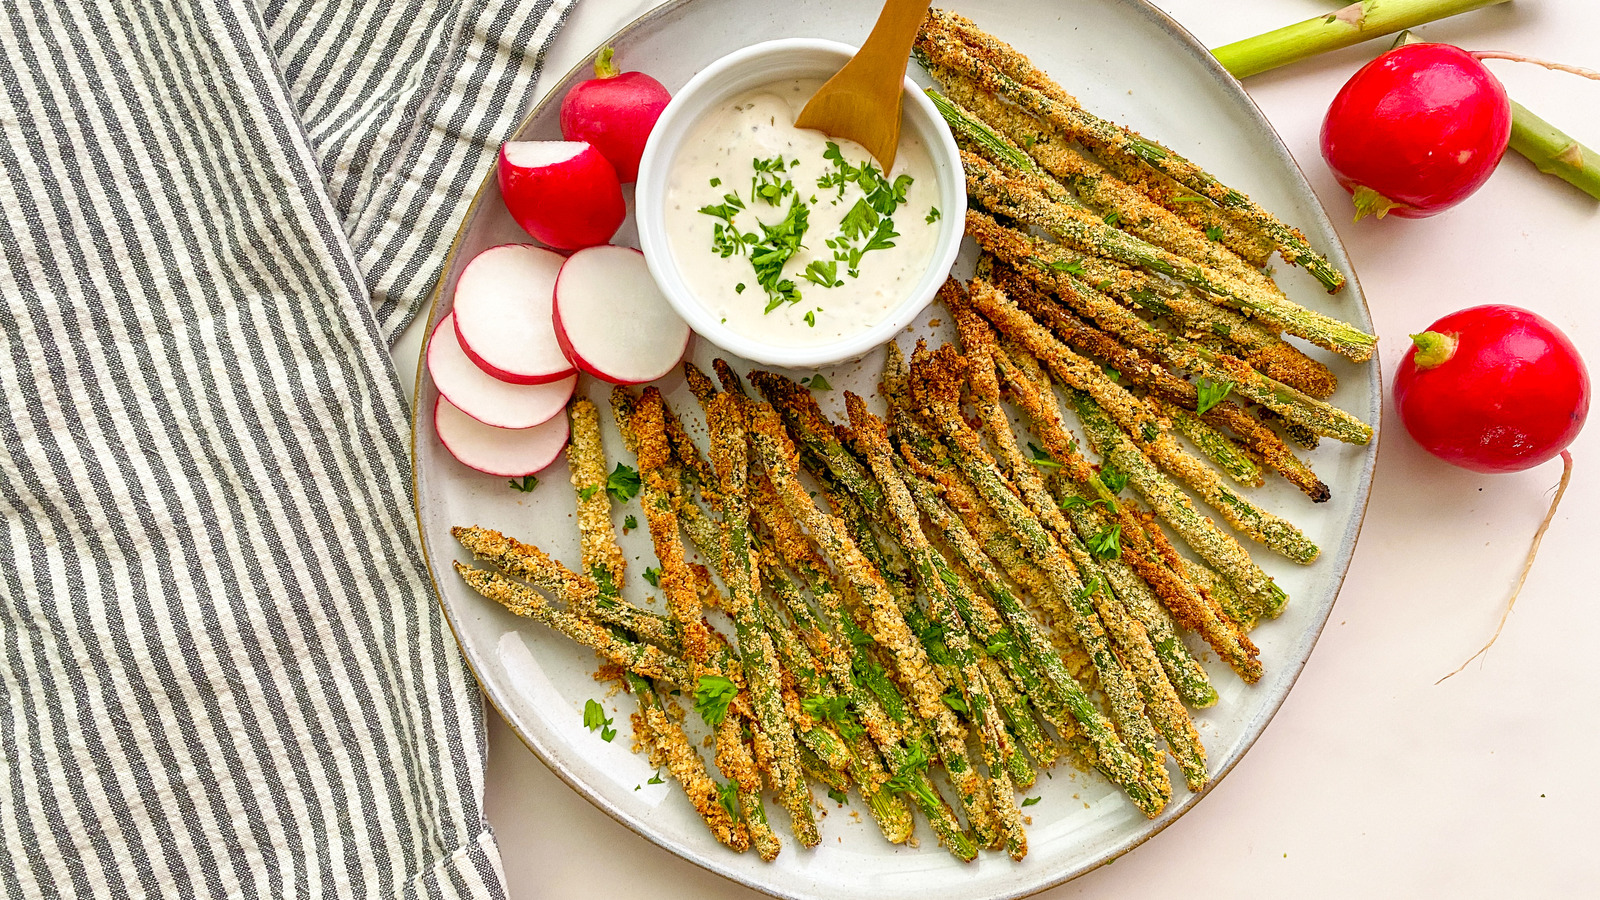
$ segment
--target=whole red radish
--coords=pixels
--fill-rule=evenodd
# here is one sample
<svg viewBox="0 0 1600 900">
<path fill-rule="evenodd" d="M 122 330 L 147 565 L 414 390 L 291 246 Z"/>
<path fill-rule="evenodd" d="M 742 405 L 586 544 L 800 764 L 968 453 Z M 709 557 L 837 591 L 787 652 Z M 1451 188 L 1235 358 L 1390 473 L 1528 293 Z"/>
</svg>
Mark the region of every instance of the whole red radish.
<svg viewBox="0 0 1600 900">
<path fill-rule="evenodd" d="M 1421 218 L 1432 216 L 1461 202 L 1483 185 L 1505 153 L 1511 132 L 1511 105 L 1503 86 L 1472 54 L 1451 45 L 1418 42 L 1393 49 L 1364 66 L 1341 89 L 1327 112 L 1321 131 L 1321 152 L 1340 184 L 1353 194 L 1358 220 L 1368 214 Z"/>
<path fill-rule="evenodd" d="M 560 110 L 560 125 L 563 137 L 570 141 L 587 141 L 609 160 L 623 183 L 634 181 L 645 144 L 656 121 L 672 97 L 655 78 L 640 72 L 620 72 L 612 62 L 613 48 L 605 47 L 598 54 L 594 67 L 595 78 L 574 85 L 563 98 Z"/>
<path fill-rule="evenodd" d="M 626 212 L 621 186 L 612 165 L 591 145 L 581 142 L 553 141 L 509 142 L 502 145 L 497 174 L 506 207 L 518 224 L 538 241 L 556 249 L 571 250 L 607 243 L 621 225 Z"/>
<path fill-rule="evenodd" d="M 1510 472 L 1531 468 L 1560 454 L 1575 438 L 1584 424 L 1590 401 L 1589 373 L 1571 341 L 1546 319 L 1526 310 L 1500 304 L 1469 308 L 1442 318 L 1417 336 L 1397 370 L 1394 391 L 1400 417 L 1409 433 L 1429 452 L 1450 463 L 1479 472 Z"/>
</svg>

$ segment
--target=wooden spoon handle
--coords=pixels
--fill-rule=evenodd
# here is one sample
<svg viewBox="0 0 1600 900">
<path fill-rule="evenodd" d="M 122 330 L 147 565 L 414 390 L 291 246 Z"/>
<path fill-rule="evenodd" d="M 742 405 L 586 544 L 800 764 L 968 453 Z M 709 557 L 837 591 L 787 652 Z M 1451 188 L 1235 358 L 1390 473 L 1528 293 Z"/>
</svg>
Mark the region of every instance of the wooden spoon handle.
<svg viewBox="0 0 1600 900">
<path fill-rule="evenodd" d="M 853 61 L 862 61 L 863 65 L 871 64 L 873 76 L 885 78 L 896 90 L 904 77 L 911 49 L 917 33 L 931 5 L 931 0 L 887 0 L 871 32 Z"/>
</svg>

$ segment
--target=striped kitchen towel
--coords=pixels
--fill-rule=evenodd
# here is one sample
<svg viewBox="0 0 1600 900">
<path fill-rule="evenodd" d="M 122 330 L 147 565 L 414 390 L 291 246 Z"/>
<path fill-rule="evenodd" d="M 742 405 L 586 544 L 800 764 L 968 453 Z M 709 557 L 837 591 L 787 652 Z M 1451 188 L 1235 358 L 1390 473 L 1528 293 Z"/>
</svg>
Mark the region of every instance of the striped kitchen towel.
<svg viewBox="0 0 1600 900">
<path fill-rule="evenodd" d="M 0 580 L 0 893 L 7 897 L 489 897 L 503 895 L 498 853 L 482 816 L 483 707 L 433 598 L 411 514 L 406 397 L 386 348 L 426 297 L 462 209 L 532 93 L 544 50 L 568 9 L 561 0 L 221 0 L 7 0 L 0 4 Z"/>
</svg>

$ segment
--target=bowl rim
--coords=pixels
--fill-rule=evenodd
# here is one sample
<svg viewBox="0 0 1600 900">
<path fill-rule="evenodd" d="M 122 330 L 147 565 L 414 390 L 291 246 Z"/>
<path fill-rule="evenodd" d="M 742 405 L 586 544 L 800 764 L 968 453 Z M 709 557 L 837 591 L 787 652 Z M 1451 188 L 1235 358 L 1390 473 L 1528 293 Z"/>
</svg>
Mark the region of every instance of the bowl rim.
<svg viewBox="0 0 1600 900">
<path fill-rule="evenodd" d="M 939 181 L 941 209 L 940 230 L 930 263 L 912 291 L 882 320 L 870 328 L 828 343 L 805 346 L 787 346 L 744 336 L 724 326 L 693 295 L 674 262 L 661 213 L 672 157 L 705 110 L 703 104 L 687 113 L 693 100 L 744 66 L 776 54 L 813 54 L 824 58 L 838 55 L 841 64 L 855 55 L 859 48 L 844 42 L 818 38 L 782 38 L 756 43 L 724 55 L 697 73 L 665 107 L 643 150 L 636 186 L 635 215 L 640 248 L 663 295 L 696 334 L 727 351 L 762 364 L 793 368 L 827 366 L 858 358 L 881 345 L 910 324 L 931 303 L 954 264 L 963 242 L 966 202 L 965 177 L 959 177 L 959 149 L 943 118 L 909 72 L 904 79 L 903 96 L 907 112 L 925 117 L 933 138 L 928 147 Z"/>
</svg>

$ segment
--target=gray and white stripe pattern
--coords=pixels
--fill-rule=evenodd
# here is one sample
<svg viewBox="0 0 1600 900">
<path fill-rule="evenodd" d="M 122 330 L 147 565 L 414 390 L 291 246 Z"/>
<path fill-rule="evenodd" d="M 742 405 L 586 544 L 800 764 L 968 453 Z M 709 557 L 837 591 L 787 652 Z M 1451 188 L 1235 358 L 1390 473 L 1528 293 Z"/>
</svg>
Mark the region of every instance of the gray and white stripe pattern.
<svg viewBox="0 0 1600 900">
<path fill-rule="evenodd" d="M 276 2 L 263 14 L 248 0 L 10 0 L 0 5 L 0 507 L 0 891 L 6 897 L 501 897 L 499 855 L 482 819 L 483 707 L 433 598 L 411 516 L 406 397 L 386 357 L 386 340 L 424 295 L 455 217 L 486 166 L 482 152 L 528 100 L 541 51 L 565 10 L 559 2 Z M 373 317 L 371 282 L 391 308 L 384 327 Z"/>
<path fill-rule="evenodd" d="M 388 5 L 367 0 L 333 0 L 320 4 L 290 0 L 263 0 L 261 14 L 284 75 L 321 165 L 335 209 L 342 216 L 359 265 L 367 280 L 380 328 L 392 343 L 413 319 L 438 279 L 457 224 L 519 115 L 531 105 L 543 55 L 569 8 L 569 0 L 399 0 Z"/>
</svg>

